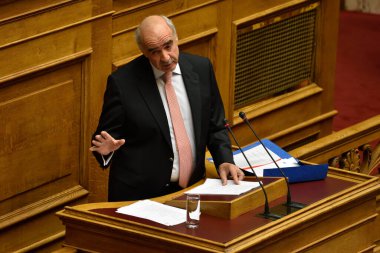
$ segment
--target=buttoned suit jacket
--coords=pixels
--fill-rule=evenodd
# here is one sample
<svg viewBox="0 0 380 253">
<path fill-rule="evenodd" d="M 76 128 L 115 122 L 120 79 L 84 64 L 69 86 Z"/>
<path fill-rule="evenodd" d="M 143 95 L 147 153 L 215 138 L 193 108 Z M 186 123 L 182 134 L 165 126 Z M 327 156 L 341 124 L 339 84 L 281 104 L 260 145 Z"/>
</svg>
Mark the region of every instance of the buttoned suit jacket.
<svg viewBox="0 0 380 253">
<path fill-rule="evenodd" d="M 125 139 L 125 144 L 118 149 L 113 155 L 110 165 L 108 197 L 109 201 L 133 200 L 150 198 L 163 195 L 165 187 L 170 181 L 173 164 L 173 152 L 171 142 L 168 122 L 151 65 L 146 57 L 141 56 L 116 70 L 108 77 L 102 111 L 97 129 L 92 138 L 103 129 L 116 139 Z M 211 62 L 206 58 L 180 52 L 179 59 L 179 64 L 191 109 L 194 127 L 196 158 L 195 169 L 190 180 L 189 186 L 205 176 L 205 153 L 207 147 L 213 158 L 216 167 L 225 162 L 233 163 L 229 137 L 224 125 L 224 110 Z M 103 166 L 103 160 L 97 152 L 93 152 L 100 165 Z"/>
</svg>

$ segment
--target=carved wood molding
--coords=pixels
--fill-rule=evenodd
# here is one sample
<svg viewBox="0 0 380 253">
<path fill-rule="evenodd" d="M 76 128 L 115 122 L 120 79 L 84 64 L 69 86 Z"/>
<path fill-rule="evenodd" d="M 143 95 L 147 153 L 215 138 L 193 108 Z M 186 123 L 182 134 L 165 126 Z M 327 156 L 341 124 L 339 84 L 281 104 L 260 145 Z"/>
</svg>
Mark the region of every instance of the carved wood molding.
<svg viewBox="0 0 380 253">
<path fill-rule="evenodd" d="M 322 163 L 334 158 L 339 157 L 350 150 L 358 148 L 368 143 L 373 143 L 377 140 L 380 140 L 380 114 L 371 118 L 354 125 L 333 133 L 301 147 L 290 151 L 291 155 L 299 159 L 317 163 Z M 370 167 L 373 167 L 378 156 L 378 151 L 379 147 L 372 149 L 377 155 L 372 158 L 373 161 Z M 364 147 L 362 148 L 366 149 L 368 148 Z"/>
<path fill-rule="evenodd" d="M 244 111 L 246 114 L 248 119 L 256 118 L 257 117 L 268 113 L 272 111 L 277 110 L 283 107 L 290 105 L 317 95 L 323 92 L 323 89 L 316 84 L 314 83 L 303 88 L 296 90 L 292 92 L 281 95 L 258 102 L 252 105 L 247 106 L 234 111 L 233 120 L 233 126 L 243 123 L 242 119 L 238 116 L 240 111 Z"/>
<path fill-rule="evenodd" d="M 161 4 L 165 2 L 168 2 L 168 0 L 154 0 L 150 1 L 142 2 L 141 4 L 135 5 L 129 8 L 124 8 L 126 9 L 119 10 L 114 13 L 113 17 L 116 18 L 120 16 L 128 15 L 129 13 L 134 12 L 141 11 L 141 10 L 149 8 L 153 6 Z"/>
<path fill-rule="evenodd" d="M 34 243 L 18 250 L 18 252 L 30 252 L 34 250 L 36 250 L 40 247 L 56 241 L 64 239 L 65 235 L 65 230 L 63 230 L 42 240 Z M 71 248 L 66 248 L 65 251 L 53 251 L 56 252 L 67 252 L 74 253 L 77 251 L 71 250 L 69 249 Z"/>
<path fill-rule="evenodd" d="M 18 209 L 6 214 L 7 215 L 0 216 L 0 230 L 36 215 L 44 212 L 53 208 L 64 205 L 68 203 L 88 195 L 88 191 L 81 186 L 77 185 L 65 191 L 58 193 L 47 198 L 43 199 L 34 203 Z"/>
<path fill-rule="evenodd" d="M 379 168 L 380 162 L 380 141 L 373 148 L 371 144 L 366 143 L 356 148 L 353 148 L 345 152 L 338 156 L 333 157 L 329 161 L 330 166 L 350 171 L 359 173 L 368 174 L 375 173 L 374 169 L 375 170 Z"/>
<path fill-rule="evenodd" d="M 85 19 L 80 21 L 71 23 L 71 24 L 60 27 L 44 32 L 31 36 L 15 41 L 1 45 L 0 44 L 0 49 L 4 49 L 13 46 L 23 43 L 27 43 L 29 41 L 35 40 L 35 39 L 46 36 L 66 30 L 85 24 L 87 24 L 96 20 L 110 16 L 115 12 L 111 11 L 106 13 L 105 13 L 88 18 Z"/>
<path fill-rule="evenodd" d="M 39 65 L 36 65 L 8 75 L 0 77 L 0 87 L 2 83 L 3 83 L 35 73 L 46 69 L 51 68 L 70 62 L 83 59 L 88 56 L 92 54 L 93 50 L 92 48 L 88 48 L 88 49 L 68 55 Z"/>
<path fill-rule="evenodd" d="M 72 5 L 83 0 L 65 0 L 56 3 L 45 6 L 44 7 L 38 8 L 21 13 L 19 15 L 8 17 L 4 19 L 0 20 L 0 25 L 7 23 L 12 22 L 29 17 L 31 17 L 57 9 L 61 8 L 68 5 Z M 8 2 L 2 3 L 0 3 L 0 5 L 3 5 L 8 4 L 12 2 L 12 0 L 8 0 Z"/>
<path fill-rule="evenodd" d="M 294 133 L 301 130 L 318 123 L 322 122 L 327 119 L 332 118 L 335 114 L 336 116 L 337 111 L 333 110 L 333 111 L 322 114 L 312 119 L 305 121 L 302 123 L 289 128 L 282 131 L 280 131 L 267 137 L 268 139 L 273 140 L 274 140 L 292 133 Z M 320 133 L 318 132 L 320 131 L 316 132 L 314 133 L 316 134 Z"/>
</svg>

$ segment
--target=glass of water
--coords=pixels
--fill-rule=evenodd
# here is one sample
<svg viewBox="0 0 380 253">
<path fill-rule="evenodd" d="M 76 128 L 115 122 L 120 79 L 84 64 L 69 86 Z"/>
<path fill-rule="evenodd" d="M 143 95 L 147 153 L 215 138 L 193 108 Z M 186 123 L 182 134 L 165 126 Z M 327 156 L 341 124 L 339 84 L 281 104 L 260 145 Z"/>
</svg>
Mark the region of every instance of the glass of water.
<svg viewBox="0 0 380 253">
<path fill-rule="evenodd" d="M 193 229 L 198 227 L 199 226 L 201 210 L 200 212 L 200 195 L 198 194 L 187 194 L 186 197 L 186 226 Z"/>
</svg>

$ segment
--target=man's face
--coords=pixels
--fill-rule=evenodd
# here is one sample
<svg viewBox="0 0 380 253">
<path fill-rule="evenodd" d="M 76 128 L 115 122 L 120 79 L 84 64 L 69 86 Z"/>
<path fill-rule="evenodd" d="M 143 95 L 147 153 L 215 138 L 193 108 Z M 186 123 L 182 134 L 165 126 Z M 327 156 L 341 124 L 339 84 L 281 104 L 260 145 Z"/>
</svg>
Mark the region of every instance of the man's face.
<svg viewBox="0 0 380 253">
<path fill-rule="evenodd" d="M 150 60 L 151 64 L 161 71 L 165 72 L 174 70 L 178 61 L 179 54 L 178 43 L 177 37 L 173 35 L 173 33 L 169 26 L 164 22 L 154 26 L 154 29 L 146 29 L 141 32 L 142 38 L 142 51 L 145 56 Z"/>
</svg>

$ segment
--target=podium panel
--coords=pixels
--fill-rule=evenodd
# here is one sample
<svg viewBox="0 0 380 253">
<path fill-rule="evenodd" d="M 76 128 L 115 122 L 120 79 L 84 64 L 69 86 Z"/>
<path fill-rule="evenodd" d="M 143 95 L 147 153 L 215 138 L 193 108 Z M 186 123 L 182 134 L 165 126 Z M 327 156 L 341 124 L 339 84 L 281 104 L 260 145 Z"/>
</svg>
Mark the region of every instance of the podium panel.
<svg viewBox="0 0 380 253">
<path fill-rule="evenodd" d="M 308 252 L 356 252 L 371 249 L 379 236 L 379 220 L 377 210 L 376 196 L 380 193 L 379 178 L 329 168 L 328 176 L 323 180 L 291 184 L 292 197 L 294 201 L 308 204 L 306 207 L 274 221 L 257 216 L 263 209 L 263 205 L 231 219 L 226 219 L 203 213 L 201 214 L 200 225 L 198 229 L 187 229 L 184 223 L 174 226 L 166 226 L 150 221 L 114 212 L 117 208 L 127 205 L 133 202 L 114 202 L 86 204 L 67 208 L 57 213 L 66 227 L 65 246 L 87 251 L 104 252 L 158 252 L 289 252 L 293 251 Z M 153 199 L 162 203 L 180 197 L 188 188 L 173 194 Z M 285 197 L 280 197 L 270 202 L 271 208 L 285 202 Z"/>
<path fill-rule="evenodd" d="M 258 187 L 248 192 L 237 196 L 235 195 L 201 195 L 201 213 L 210 215 L 226 219 L 233 219 L 260 206 L 263 206 L 265 202 L 263 191 L 260 187 Z M 268 202 L 286 195 L 287 191 L 286 183 L 284 178 L 262 178 L 260 179 L 267 194 Z M 186 197 L 184 193 L 183 195 L 164 202 L 164 204 L 186 209 Z M 256 177 L 246 177 L 245 180 L 250 181 L 257 181 Z"/>
</svg>

